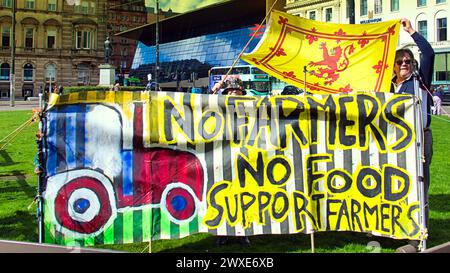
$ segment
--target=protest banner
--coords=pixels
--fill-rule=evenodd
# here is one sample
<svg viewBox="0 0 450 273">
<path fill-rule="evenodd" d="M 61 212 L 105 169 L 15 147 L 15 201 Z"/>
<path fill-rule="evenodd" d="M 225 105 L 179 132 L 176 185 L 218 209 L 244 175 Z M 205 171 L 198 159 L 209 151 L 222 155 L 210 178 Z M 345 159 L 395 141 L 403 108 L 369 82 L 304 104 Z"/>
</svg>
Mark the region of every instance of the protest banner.
<svg viewBox="0 0 450 273">
<path fill-rule="evenodd" d="M 197 233 L 209 233 L 219 235 L 243 235 L 308 233 L 326 231 L 354 231 L 400 239 L 419 239 L 420 233 L 416 138 L 414 124 L 415 110 L 412 96 L 377 92 L 332 95 L 276 96 L 267 97 L 207 95 L 165 92 L 81 92 L 52 97 L 51 107 L 44 112 L 41 125 L 43 134 L 42 165 L 45 171 L 42 183 L 44 203 L 45 242 L 72 245 L 118 244 L 178 238 Z"/>
</svg>

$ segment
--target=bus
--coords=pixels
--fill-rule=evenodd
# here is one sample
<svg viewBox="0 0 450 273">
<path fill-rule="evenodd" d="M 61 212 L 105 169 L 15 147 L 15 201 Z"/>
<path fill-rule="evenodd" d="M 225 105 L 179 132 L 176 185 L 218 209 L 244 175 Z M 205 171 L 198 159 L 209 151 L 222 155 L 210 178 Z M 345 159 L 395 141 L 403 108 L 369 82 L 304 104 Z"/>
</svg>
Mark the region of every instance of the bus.
<svg viewBox="0 0 450 273">
<path fill-rule="evenodd" d="M 249 65 L 239 65 L 233 67 L 228 76 L 229 77 L 236 77 L 242 80 L 244 85 L 245 90 L 248 95 L 259 95 L 261 96 L 270 95 L 271 89 L 271 84 L 269 75 L 261 70 L 253 66 Z M 212 87 L 223 79 L 231 67 L 232 66 L 224 66 L 222 67 L 212 67 L 209 71 L 209 92 L 211 92 Z M 220 89 L 219 93 L 222 91 Z"/>
</svg>

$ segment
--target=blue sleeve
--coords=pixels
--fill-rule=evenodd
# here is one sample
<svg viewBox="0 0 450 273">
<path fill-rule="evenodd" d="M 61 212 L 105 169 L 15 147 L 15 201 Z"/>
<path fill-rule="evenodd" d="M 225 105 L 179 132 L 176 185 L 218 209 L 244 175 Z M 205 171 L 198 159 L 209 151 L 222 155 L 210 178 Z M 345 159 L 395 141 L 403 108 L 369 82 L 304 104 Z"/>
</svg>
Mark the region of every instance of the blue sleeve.
<svg viewBox="0 0 450 273">
<path fill-rule="evenodd" d="M 427 88 L 430 88 L 433 76 L 434 62 L 435 54 L 433 49 L 428 41 L 422 36 L 418 32 L 414 32 L 411 36 L 421 52 L 419 72 Z"/>
</svg>

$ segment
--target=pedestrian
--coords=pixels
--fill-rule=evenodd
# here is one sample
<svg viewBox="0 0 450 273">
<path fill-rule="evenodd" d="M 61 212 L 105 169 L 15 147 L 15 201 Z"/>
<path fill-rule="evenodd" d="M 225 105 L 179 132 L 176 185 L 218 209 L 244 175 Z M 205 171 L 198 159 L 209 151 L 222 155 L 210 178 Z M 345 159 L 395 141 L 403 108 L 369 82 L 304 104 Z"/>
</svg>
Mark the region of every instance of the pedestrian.
<svg viewBox="0 0 450 273">
<path fill-rule="evenodd" d="M 119 91 L 120 89 L 120 85 L 118 81 L 117 80 L 113 88 L 113 91 Z"/>
<path fill-rule="evenodd" d="M 441 115 L 442 111 L 442 102 L 444 98 L 443 86 L 440 86 L 436 88 L 435 92 L 433 92 L 434 113 L 436 115 Z"/>
<path fill-rule="evenodd" d="M 395 75 L 392 81 L 392 91 L 396 93 L 406 93 L 414 95 L 415 91 L 414 84 L 416 78 L 420 81 L 419 95 L 422 102 L 423 124 L 423 145 L 424 149 L 423 176 L 425 204 L 425 213 L 426 225 L 428 228 L 428 192 L 430 181 L 430 172 L 429 168 L 432 157 L 432 134 L 430 126 L 431 119 L 430 115 L 431 113 L 432 97 L 428 92 L 432 80 L 435 54 L 433 49 L 427 40 L 412 28 L 410 20 L 403 18 L 400 20 L 403 30 L 410 35 L 421 52 L 420 61 L 420 68 L 414 67 L 414 54 L 408 49 L 401 49 L 396 52 L 394 68 Z M 398 248 L 395 252 L 417 252 L 420 242 L 416 240 L 410 240 L 408 245 Z"/>
<path fill-rule="evenodd" d="M 64 89 L 62 85 L 61 84 L 58 88 L 58 93 L 59 95 L 63 95 Z"/>
<path fill-rule="evenodd" d="M 223 86 L 222 95 L 230 95 L 237 96 L 244 95 L 247 93 L 246 92 L 243 87 L 243 83 L 240 79 L 236 78 L 230 78 L 225 81 Z M 215 242 L 217 246 L 222 246 L 228 243 L 229 237 L 230 236 L 218 236 Z M 239 236 L 238 241 L 239 239 L 239 244 L 242 246 L 250 246 L 250 241 L 248 237 L 246 236 Z"/>
</svg>

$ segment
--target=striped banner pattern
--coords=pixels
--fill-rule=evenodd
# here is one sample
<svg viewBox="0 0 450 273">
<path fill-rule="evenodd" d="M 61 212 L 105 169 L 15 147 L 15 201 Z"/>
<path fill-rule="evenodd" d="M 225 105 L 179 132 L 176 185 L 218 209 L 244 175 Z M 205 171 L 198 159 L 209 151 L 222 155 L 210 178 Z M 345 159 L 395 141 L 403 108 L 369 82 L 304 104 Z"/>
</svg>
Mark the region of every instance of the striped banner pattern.
<svg viewBox="0 0 450 273">
<path fill-rule="evenodd" d="M 256 149 L 249 145 L 237 145 L 231 142 L 233 130 L 227 130 L 212 141 L 191 141 L 179 132 L 198 131 L 198 128 L 182 128 L 191 123 L 195 124 L 209 109 L 225 113 L 232 102 L 247 114 L 261 108 L 264 103 L 272 102 L 276 97 L 257 97 L 244 103 L 237 104 L 226 96 L 160 92 L 97 92 L 89 91 L 54 97 L 53 104 L 46 112 L 47 121 L 42 130 L 45 134 L 45 154 L 46 180 L 44 184 L 45 212 L 45 241 L 49 243 L 83 246 L 102 244 L 126 244 L 153 240 L 181 238 L 197 233 L 206 233 L 236 236 L 266 234 L 310 233 L 318 231 L 341 230 L 364 232 L 401 239 L 418 237 L 419 232 L 411 233 L 407 224 L 403 233 L 394 232 L 393 229 L 401 229 L 402 224 L 394 223 L 383 231 L 383 226 L 375 230 L 365 225 L 362 217 L 359 229 L 350 215 L 340 219 L 350 224 L 336 229 L 328 221 L 332 203 L 326 203 L 327 198 L 332 197 L 324 178 L 312 188 L 305 183 L 308 158 L 312 155 L 330 155 L 332 159 L 315 166 L 317 173 L 325 173 L 337 168 L 350 174 L 357 173 L 360 166 L 369 166 L 381 170 L 383 166 L 395 166 L 406 171 L 412 181 L 407 196 L 398 204 L 418 204 L 417 171 L 417 151 L 414 144 L 399 152 L 382 152 L 369 132 L 368 149 L 343 149 L 337 146 L 333 149 L 323 140 L 328 133 L 329 112 L 318 109 L 317 124 L 319 141 L 310 143 L 305 147 L 296 137 L 288 137 L 285 149 L 269 147 L 267 139 L 265 149 Z M 292 166 L 292 173 L 279 188 L 287 193 L 312 191 L 326 193 L 319 206 L 310 210 L 319 213 L 320 229 L 305 212 L 296 216 L 292 207 L 296 201 L 289 194 L 289 208 L 282 220 L 273 215 L 283 211 L 283 198 L 276 199 L 281 203 L 273 203 L 260 213 L 264 222 L 256 221 L 257 215 L 248 215 L 250 224 L 244 227 L 241 220 L 231 224 L 225 217 L 216 228 L 208 225 L 206 221 L 217 215 L 217 210 L 211 208 L 211 190 L 215 184 L 222 181 L 237 182 L 242 176 L 238 172 L 238 156 L 247 158 L 254 169 L 260 153 L 266 165 L 269 158 L 285 158 Z M 139 192 L 135 172 L 145 172 L 132 166 L 148 163 L 138 161 L 139 150 L 151 148 L 168 149 L 175 151 L 187 151 L 196 156 L 203 169 L 203 187 L 198 196 L 197 213 L 187 221 L 174 220 L 167 206 L 172 205 L 176 209 L 190 206 L 179 197 L 158 199 L 154 192 L 165 190 L 150 187 L 146 193 Z M 89 189 L 76 189 L 68 182 L 83 178 L 83 173 L 99 173 L 97 181 L 110 181 L 105 190 L 114 192 L 109 197 L 111 204 L 111 219 L 92 232 L 74 230 L 64 223 L 65 217 L 74 218 L 76 228 L 80 222 L 95 222 L 104 209 L 108 195 L 95 192 L 95 185 Z M 374 123 L 386 134 L 386 143 L 392 143 L 406 136 L 402 127 L 387 121 L 381 114 Z M 410 97 L 397 107 L 395 115 L 398 121 L 414 124 L 414 105 Z M 224 126 L 241 128 L 245 136 L 250 127 L 241 125 L 239 119 L 229 119 Z M 258 128 L 274 128 L 270 117 L 255 119 Z M 394 95 L 387 93 L 372 93 L 383 107 Z M 175 172 L 182 172 L 184 166 L 175 160 L 166 168 L 175 168 Z M 317 101 L 324 102 L 330 96 L 338 99 L 339 95 L 311 95 Z M 164 112 L 164 103 L 172 103 L 178 110 L 168 114 Z M 138 124 L 136 115 L 142 111 L 142 132 L 136 137 Z M 61 202 L 73 208 L 66 212 L 55 212 Z M 410 216 L 418 224 L 418 211 L 410 207 Z M 170 142 L 166 133 L 169 123 L 175 140 Z M 393 184 L 392 192 L 397 193 L 403 185 Z M 369 179 L 365 188 L 377 187 Z M 247 170 L 244 176 L 248 183 L 252 183 Z M 149 158 L 150 166 L 159 158 Z M 231 216 L 239 210 L 227 209 Z M 392 211 L 394 219 L 396 205 L 392 205 Z M 343 212 L 342 207 L 336 210 L 336 215 Z M 300 230 L 298 224 L 299 219 L 304 225 Z M 158 172 L 151 168 L 149 176 Z M 194 109 L 191 114 L 185 109 Z M 225 119 L 233 116 L 224 114 Z M 274 171 L 274 177 L 281 177 Z M 402 207 L 398 205 L 397 215 Z M 172 166 L 178 164 L 179 170 Z M 61 193 L 68 196 L 60 198 Z M 311 110 L 306 107 L 306 114 Z"/>
</svg>

